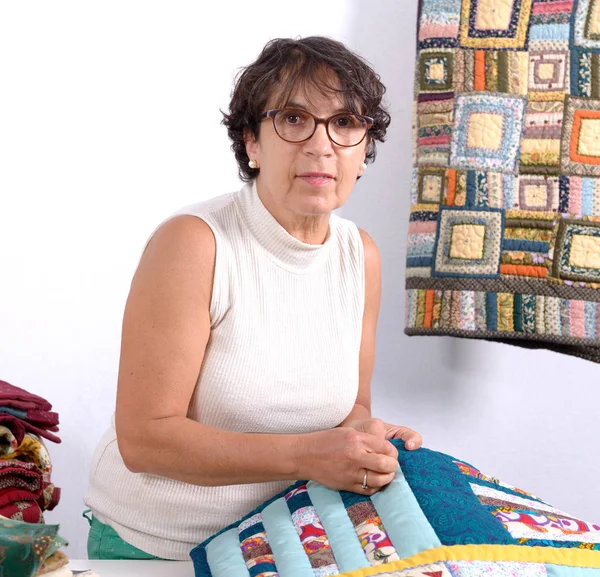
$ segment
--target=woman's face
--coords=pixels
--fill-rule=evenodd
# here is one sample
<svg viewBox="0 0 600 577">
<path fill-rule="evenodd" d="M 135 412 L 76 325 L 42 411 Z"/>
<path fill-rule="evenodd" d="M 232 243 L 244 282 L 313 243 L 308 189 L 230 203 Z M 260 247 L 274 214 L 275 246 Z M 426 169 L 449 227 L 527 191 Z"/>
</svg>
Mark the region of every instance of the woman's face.
<svg viewBox="0 0 600 577">
<path fill-rule="evenodd" d="M 368 135 L 358 146 L 342 147 L 335 144 L 329 139 L 324 123 L 318 124 L 315 132 L 309 140 L 299 143 L 290 143 L 279 137 L 274 128 L 272 118 L 267 118 L 261 122 L 259 140 L 247 139 L 246 150 L 250 159 L 258 161 L 260 170 L 257 180 L 259 189 L 285 210 L 299 217 L 326 215 L 346 202 L 358 177 L 362 175 L 368 141 Z M 349 112 L 337 95 L 326 96 L 315 87 L 307 87 L 306 91 L 298 91 L 292 95 L 286 107 L 304 109 L 320 118 L 326 118 L 341 112 Z M 311 177 L 309 173 L 324 173 L 330 177 Z"/>
</svg>

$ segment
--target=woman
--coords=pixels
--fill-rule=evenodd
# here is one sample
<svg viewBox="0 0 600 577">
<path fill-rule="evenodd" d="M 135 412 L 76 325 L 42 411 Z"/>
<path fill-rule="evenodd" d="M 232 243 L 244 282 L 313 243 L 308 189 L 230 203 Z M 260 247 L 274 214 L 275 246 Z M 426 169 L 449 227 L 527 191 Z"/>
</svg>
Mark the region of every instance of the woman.
<svg viewBox="0 0 600 577">
<path fill-rule="evenodd" d="M 371 67 L 341 44 L 326 38 L 316 37 L 297 40 L 281 39 L 269 42 L 257 60 L 239 75 L 225 119 L 242 179 L 248 183 L 242 190 L 182 209 L 158 227 L 147 245 L 134 277 L 124 316 L 115 419 L 96 450 L 86 502 L 93 514 L 88 547 L 91 558 L 161 558 L 184 560 L 195 545 L 299 479 L 313 479 L 329 487 L 371 495 L 392 480 L 397 467 L 397 451 L 386 439 L 403 438 L 411 449 L 421 446 L 418 433 L 370 417 L 370 381 L 374 363 L 376 327 L 380 301 L 380 258 L 373 239 L 350 222 L 331 213 L 346 202 L 357 179 L 375 157 L 375 140 L 383 141 L 390 117 L 380 104 L 385 89 Z"/>
</svg>

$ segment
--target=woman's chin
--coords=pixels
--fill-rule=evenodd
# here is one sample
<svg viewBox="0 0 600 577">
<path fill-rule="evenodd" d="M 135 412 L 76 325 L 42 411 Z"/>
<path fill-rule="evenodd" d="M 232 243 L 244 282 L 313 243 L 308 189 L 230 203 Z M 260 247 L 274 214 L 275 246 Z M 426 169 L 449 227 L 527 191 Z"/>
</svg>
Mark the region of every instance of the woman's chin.
<svg viewBox="0 0 600 577">
<path fill-rule="evenodd" d="M 330 213 L 335 208 L 333 200 L 335 196 L 331 193 L 327 194 L 324 190 L 319 194 L 315 193 L 308 195 L 305 193 L 296 198 L 295 204 L 299 213 L 307 215 L 318 215 Z"/>
</svg>

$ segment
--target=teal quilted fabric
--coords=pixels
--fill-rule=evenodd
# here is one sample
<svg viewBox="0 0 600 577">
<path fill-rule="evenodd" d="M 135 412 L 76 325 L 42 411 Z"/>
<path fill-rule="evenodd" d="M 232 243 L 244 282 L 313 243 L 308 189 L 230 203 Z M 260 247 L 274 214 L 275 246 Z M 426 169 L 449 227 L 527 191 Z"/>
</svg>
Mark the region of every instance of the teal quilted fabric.
<svg viewBox="0 0 600 577">
<path fill-rule="evenodd" d="M 344 574 L 376 567 L 383 568 L 424 552 L 468 545 L 512 547 L 546 547 L 595 551 L 600 571 L 600 526 L 577 519 L 553 507 L 533 495 L 488 476 L 469 464 L 445 454 L 427 449 L 407 451 L 401 441 L 392 441 L 399 451 L 399 467 L 394 482 L 372 497 L 352 493 L 334 491 L 312 481 L 299 481 L 238 521 L 199 545 L 191 553 L 197 577 L 306 577 Z"/>
</svg>

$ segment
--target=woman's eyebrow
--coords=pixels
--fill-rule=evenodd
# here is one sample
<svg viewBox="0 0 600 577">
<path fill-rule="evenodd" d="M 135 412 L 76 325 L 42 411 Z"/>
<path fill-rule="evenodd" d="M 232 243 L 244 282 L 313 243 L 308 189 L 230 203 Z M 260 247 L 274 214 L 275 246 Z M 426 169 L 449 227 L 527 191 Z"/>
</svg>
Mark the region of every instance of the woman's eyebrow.
<svg viewBox="0 0 600 577">
<path fill-rule="evenodd" d="M 305 110 L 309 111 L 309 110 L 306 105 L 301 104 L 293 101 L 289 101 L 285 106 L 287 108 L 296 108 Z M 336 114 L 347 112 L 351 112 L 346 108 L 340 108 L 333 112 L 334 116 Z"/>
<path fill-rule="evenodd" d="M 290 101 L 285 105 L 286 107 L 299 108 L 304 110 L 308 110 L 308 109 L 305 105 L 298 103 L 294 101 Z"/>
</svg>

